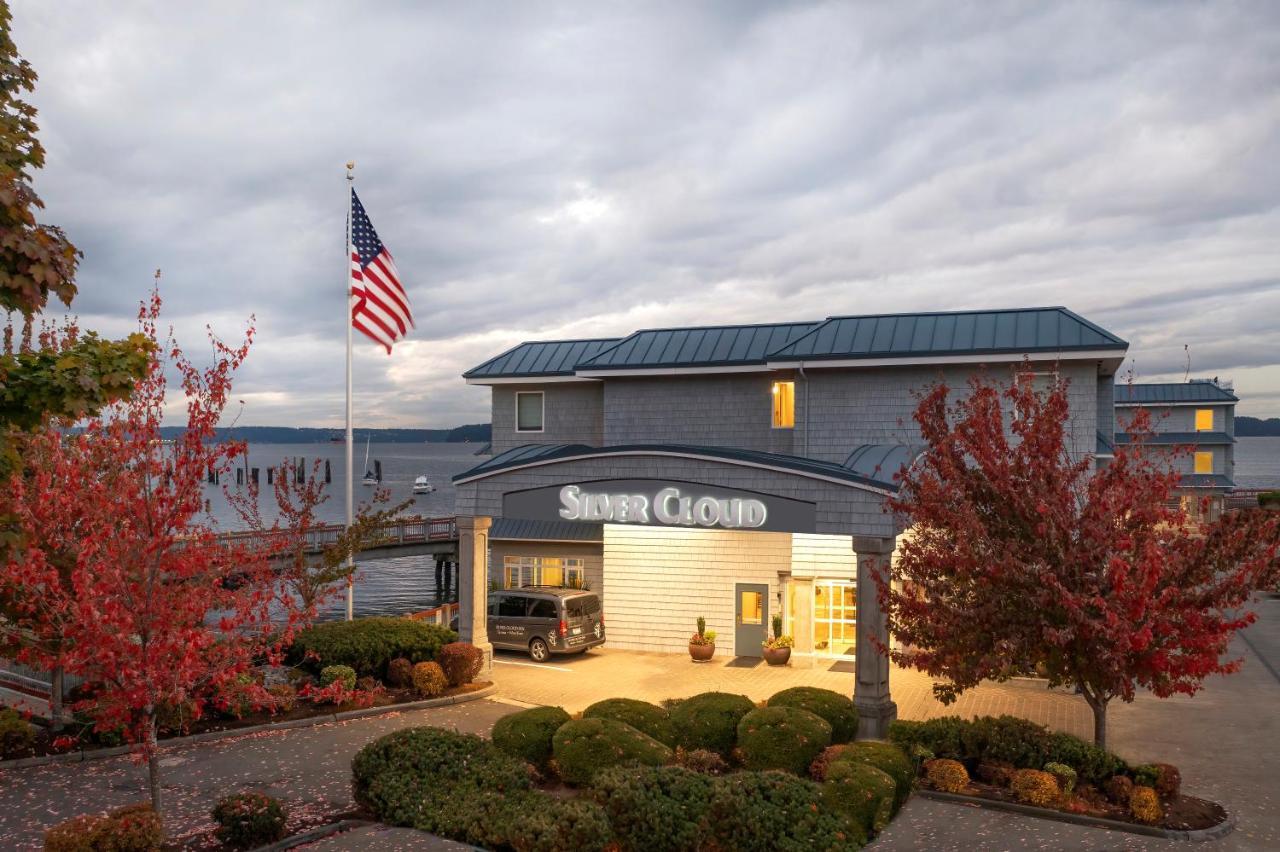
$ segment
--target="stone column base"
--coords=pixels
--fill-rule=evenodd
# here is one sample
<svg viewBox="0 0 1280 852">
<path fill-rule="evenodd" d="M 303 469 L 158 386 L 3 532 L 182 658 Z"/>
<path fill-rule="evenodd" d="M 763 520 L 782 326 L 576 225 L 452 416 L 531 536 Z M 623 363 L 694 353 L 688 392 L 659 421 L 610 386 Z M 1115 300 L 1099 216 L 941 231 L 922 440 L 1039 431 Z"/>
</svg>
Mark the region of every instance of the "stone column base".
<svg viewBox="0 0 1280 852">
<path fill-rule="evenodd" d="M 894 701 L 860 701 L 855 697 L 854 702 L 857 709 L 859 718 L 856 740 L 872 739 L 881 740 L 886 739 L 889 724 L 897 719 L 897 707 Z"/>
<path fill-rule="evenodd" d="M 491 675 L 493 670 L 493 656 L 494 648 L 492 644 L 487 641 L 474 645 L 482 651 L 483 655 L 483 663 L 481 671 L 482 674 Z"/>
</svg>

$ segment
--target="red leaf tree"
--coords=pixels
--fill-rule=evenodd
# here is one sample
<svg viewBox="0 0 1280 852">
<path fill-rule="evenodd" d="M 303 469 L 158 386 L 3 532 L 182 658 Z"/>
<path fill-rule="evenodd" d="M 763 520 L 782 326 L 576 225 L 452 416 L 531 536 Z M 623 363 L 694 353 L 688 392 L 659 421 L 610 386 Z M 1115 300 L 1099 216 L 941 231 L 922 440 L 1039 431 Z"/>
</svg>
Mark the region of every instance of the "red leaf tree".
<svg viewBox="0 0 1280 852">
<path fill-rule="evenodd" d="M 1105 748 L 1107 709 L 1112 700 L 1132 701 L 1139 687 L 1162 697 L 1198 692 L 1208 674 L 1235 672 L 1242 661 L 1225 659 L 1233 633 L 1252 622 L 1254 614 L 1243 609 L 1255 589 L 1276 571 L 1280 540 L 1280 515 L 1261 511 L 1230 512 L 1208 526 L 1194 529 L 1169 497 L 1178 480 L 1167 459 L 1146 451 L 1150 417 L 1140 412 L 1128 427 L 1136 441 L 1117 447 L 1114 460 L 1095 472 L 1094 457 L 1071 455 L 1066 382 L 1040 394 L 1023 380 L 1003 385 L 979 375 L 958 400 L 944 384 L 923 395 L 914 416 L 927 446 L 919 461 L 901 475 L 901 489 L 890 505 L 909 529 L 887 574 L 877 578 L 878 594 L 900 646 L 890 653 L 895 662 L 946 679 L 934 692 L 945 704 L 985 679 L 1001 680 L 1036 668 L 1054 685 L 1075 685 L 1093 711 L 1095 743 Z"/>
<path fill-rule="evenodd" d="M 162 708 L 186 705 L 199 711 L 261 658 L 276 659 L 299 614 L 274 581 L 268 551 L 251 543 L 223 543 L 205 521 L 204 480 L 209 470 L 226 470 L 244 449 L 242 444 L 215 442 L 215 429 L 226 406 L 234 373 L 246 358 L 254 332 L 250 325 L 242 343 L 232 348 L 212 335 L 214 364 L 198 370 L 171 339 L 155 355 L 130 400 L 70 433 L 51 425 L 24 443 L 25 470 L 9 479 L 0 501 L 0 511 L 16 519 L 17 542 L 0 565 L 0 596 L 6 603 L 5 638 L 18 644 L 20 659 L 51 669 L 59 666 L 97 686 L 96 693 L 76 708 L 90 713 L 98 730 L 120 730 L 148 765 L 152 803 L 161 810 L 156 718 Z M 167 371 L 179 377 L 186 418 L 184 433 L 173 442 L 162 441 L 160 427 L 167 408 Z M 155 342 L 161 301 L 155 293 L 139 315 L 143 335 Z"/>
</svg>

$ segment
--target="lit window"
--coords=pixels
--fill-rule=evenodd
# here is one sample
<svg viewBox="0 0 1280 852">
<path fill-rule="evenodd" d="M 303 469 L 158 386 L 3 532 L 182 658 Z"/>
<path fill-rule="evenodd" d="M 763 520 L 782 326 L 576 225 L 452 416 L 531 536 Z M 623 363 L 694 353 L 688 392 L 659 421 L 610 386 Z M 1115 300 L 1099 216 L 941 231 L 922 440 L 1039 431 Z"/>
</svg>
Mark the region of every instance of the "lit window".
<svg viewBox="0 0 1280 852">
<path fill-rule="evenodd" d="M 567 558 L 514 556 L 505 556 L 503 582 L 504 588 L 515 588 L 523 586 L 540 585 L 574 588 L 583 588 L 586 581 L 583 559 Z"/>
<path fill-rule="evenodd" d="M 1195 417 L 1195 427 L 1196 431 L 1212 431 L 1214 427 L 1214 419 L 1212 409 L 1197 409 Z"/>
<path fill-rule="evenodd" d="M 795 383 L 791 381 L 779 381 L 772 384 L 772 427 L 777 428 L 793 428 L 795 424 Z"/>
<path fill-rule="evenodd" d="M 1194 472 L 1197 474 L 1211 474 L 1214 472 L 1213 455 L 1212 451 L 1200 451 L 1194 453 Z"/>
<path fill-rule="evenodd" d="M 544 392 L 516 392 L 516 432 L 542 432 L 544 427 Z"/>
</svg>

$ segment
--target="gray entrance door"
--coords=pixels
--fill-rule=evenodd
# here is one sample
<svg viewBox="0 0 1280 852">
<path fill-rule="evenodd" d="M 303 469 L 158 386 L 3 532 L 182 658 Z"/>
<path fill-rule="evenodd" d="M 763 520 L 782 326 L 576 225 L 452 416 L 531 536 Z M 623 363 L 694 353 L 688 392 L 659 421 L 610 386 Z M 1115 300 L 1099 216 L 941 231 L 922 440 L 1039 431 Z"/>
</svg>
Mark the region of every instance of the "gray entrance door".
<svg viewBox="0 0 1280 852">
<path fill-rule="evenodd" d="M 741 657 L 762 657 L 762 644 L 766 638 L 767 627 L 769 623 L 768 600 L 768 586 L 764 584 L 748 584 L 740 583 L 735 585 L 735 655 Z"/>
</svg>

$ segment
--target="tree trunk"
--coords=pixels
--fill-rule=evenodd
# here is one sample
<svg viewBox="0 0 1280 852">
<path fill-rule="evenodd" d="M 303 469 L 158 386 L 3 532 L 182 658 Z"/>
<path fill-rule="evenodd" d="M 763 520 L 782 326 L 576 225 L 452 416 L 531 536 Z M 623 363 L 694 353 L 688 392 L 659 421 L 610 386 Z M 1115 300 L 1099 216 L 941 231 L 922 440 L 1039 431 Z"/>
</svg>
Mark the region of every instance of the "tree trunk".
<svg viewBox="0 0 1280 852">
<path fill-rule="evenodd" d="M 1078 684 L 1080 691 L 1093 713 L 1094 721 L 1094 744 L 1100 748 L 1107 749 L 1107 709 L 1110 698 L 1094 694 L 1085 684 Z"/>
<path fill-rule="evenodd" d="M 147 727 L 148 770 L 151 804 L 157 815 L 162 815 L 162 796 L 160 782 L 160 766 L 158 752 L 158 743 L 155 713 L 149 713 Z"/>
<path fill-rule="evenodd" d="M 50 691 L 50 718 L 51 730 L 55 732 L 61 731 L 64 727 L 63 712 L 63 697 L 64 671 L 62 666 L 55 666 L 52 670 L 52 681 Z"/>
</svg>

